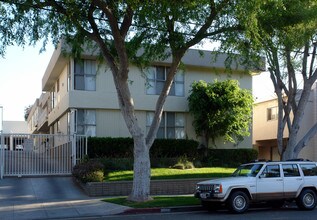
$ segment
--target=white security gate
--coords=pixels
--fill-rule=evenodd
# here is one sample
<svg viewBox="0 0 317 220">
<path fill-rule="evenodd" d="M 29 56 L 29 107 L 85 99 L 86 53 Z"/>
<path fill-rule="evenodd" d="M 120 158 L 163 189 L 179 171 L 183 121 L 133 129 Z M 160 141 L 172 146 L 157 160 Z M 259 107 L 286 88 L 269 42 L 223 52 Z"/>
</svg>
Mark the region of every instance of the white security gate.
<svg viewBox="0 0 317 220">
<path fill-rule="evenodd" d="M 38 134 L 1 134 L 0 151 L 0 177 L 7 176 L 31 176 L 54 175 L 70 175 L 72 171 L 73 166 L 87 155 L 87 140 L 86 136 L 70 135 L 60 135 Z"/>
</svg>

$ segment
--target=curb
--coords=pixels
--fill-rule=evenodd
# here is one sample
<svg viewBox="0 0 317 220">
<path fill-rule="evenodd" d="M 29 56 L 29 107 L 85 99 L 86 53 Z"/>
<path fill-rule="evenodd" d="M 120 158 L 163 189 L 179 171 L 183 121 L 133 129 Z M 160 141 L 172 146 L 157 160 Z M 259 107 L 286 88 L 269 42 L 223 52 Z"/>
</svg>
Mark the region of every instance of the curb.
<svg viewBox="0 0 317 220">
<path fill-rule="evenodd" d="M 173 207 L 159 208 L 161 207 L 155 208 L 133 208 L 125 210 L 121 215 L 138 214 L 157 213 L 162 213 L 181 212 L 185 212 L 198 211 L 202 211 L 203 209 L 203 207 L 199 205 L 197 206 L 193 206 Z"/>
</svg>

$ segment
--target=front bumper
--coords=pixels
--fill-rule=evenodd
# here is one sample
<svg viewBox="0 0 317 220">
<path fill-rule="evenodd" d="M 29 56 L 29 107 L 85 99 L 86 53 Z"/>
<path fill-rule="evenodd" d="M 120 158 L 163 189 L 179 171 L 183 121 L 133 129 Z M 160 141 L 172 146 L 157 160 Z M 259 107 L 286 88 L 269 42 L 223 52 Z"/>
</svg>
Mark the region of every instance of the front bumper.
<svg viewBox="0 0 317 220">
<path fill-rule="evenodd" d="M 225 200 L 224 196 L 221 194 L 217 194 L 210 192 L 204 192 L 196 191 L 194 195 L 195 197 L 200 199 L 204 201 L 211 201 L 220 202 L 224 202 Z"/>
</svg>

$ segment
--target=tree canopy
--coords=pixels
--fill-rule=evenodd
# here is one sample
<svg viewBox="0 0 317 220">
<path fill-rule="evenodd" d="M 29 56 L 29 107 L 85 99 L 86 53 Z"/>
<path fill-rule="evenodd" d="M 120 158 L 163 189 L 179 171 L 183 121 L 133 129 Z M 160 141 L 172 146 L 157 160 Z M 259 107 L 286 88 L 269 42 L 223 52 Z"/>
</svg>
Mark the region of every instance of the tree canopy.
<svg viewBox="0 0 317 220">
<path fill-rule="evenodd" d="M 136 201 L 143 201 L 149 199 L 150 167 L 149 150 L 156 136 L 162 115 L 164 104 L 172 85 L 177 70 L 181 64 L 181 59 L 189 48 L 200 43 L 205 39 L 211 42 L 219 41 L 226 42 L 232 42 L 243 35 L 243 31 L 254 26 L 255 9 L 261 0 L 204 0 L 194 1 L 184 0 L 180 1 L 160 0 L 143 1 L 137 0 L 58 0 L 0 0 L 0 7 L 0 49 L 0 53 L 4 53 L 6 46 L 16 42 L 18 45 L 33 44 L 42 39 L 44 45 L 51 39 L 55 46 L 62 39 L 70 46 L 73 56 L 79 56 L 87 47 L 92 51 L 97 51 L 100 59 L 105 61 L 112 73 L 117 94 L 119 106 L 128 129 L 134 140 L 134 179 L 132 192 L 129 198 Z M 170 67 L 161 94 L 157 96 L 156 108 L 153 121 L 147 134 L 140 126 L 134 109 L 134 105 L 129 86 L 129 67 L 131 62 L 143 66 L 153 61 L 162 60 L 167 58 L 171 59 Z"/>
<path fill-rule="evenodd" d="M 239 44 L 231 44 L 244 51 L 244 54 L 264 54 L 267 60 L 268 68 L 278 101 L 278 128 L 277 132 L 278 148 L 282 159 L 288 159 L 297 158 L 300 151 L 307 145 L 309 141 L 317 132 L 317 123 L 310 128 L 306 134 L 299 136 L 300 130 L 305 109 L 308 102 L 312 86 L 317 80 L 316 56 L 317 10 L 317 0 L 280 0 L 278 1 L 267 1 L 259 7 L 258 12 L 255 18 L 257 21 L 257 27 L 252 30 L 252 34 L 242 39 Z M 289 131 L 288 140 L 283 137 L 285 129 Z"/>
<path fill-rule="evenodd" d="M 243 137 L 248 136 L 252 117 L 252 109 L 253 99 L 250 91 L 239 87 L 238 81 L 234 80 L 226 80 L 221 82 L 217 81 L 210 83 L 203 81 L 194 82 L 191 87 L 192 87 L 191 92 L 188 98 L 189 104 L 189 110 L 194 118 L 193 125 L 198 136 L 202 136 L 204 139 L 204 143 L 205 147 L 208 147 L 208 142 L 210 138 L 214 144 L 216 138 L 224 137 L 225 141 L 236 142 L 243 140 Z"/>
</svg>

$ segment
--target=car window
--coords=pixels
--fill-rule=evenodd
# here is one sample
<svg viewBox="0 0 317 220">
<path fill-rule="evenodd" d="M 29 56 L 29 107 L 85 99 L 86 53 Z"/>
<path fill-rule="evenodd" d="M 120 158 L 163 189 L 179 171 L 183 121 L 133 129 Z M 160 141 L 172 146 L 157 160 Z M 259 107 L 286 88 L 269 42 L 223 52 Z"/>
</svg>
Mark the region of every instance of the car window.
<svg viewBox="0 0 317 220">
<path fill-rule="evenodd" d="M 300 176 L 299 170 L 297 164 L 283 164 L 282 167 L 283 169 L 284 177 L 289 177 Z"/>
<path fill-rule="evenodd" d="M 304 176 L 317 176 L 317 169 L 316 164 L 300 164 L 300 166 L 304 174 Z"/>
<path fill-rule="evenodd" d="M 231 175 L 236 177 L 240 176 L 246 176 L 255 177 L 258 173 L 259 172 L 263 165 L 264 164 L 250 164 L 246 165 L 242 165 L 238 167 L 236 171 Z"/>
<path fill-rule="evenodd" d="M 262 171 L 262 176 L 266 178 L 270 178 L 279 177 L 281 176 L 280 173 L 279 165 L 267 165 L 263 172 Z"/>
</svg>

